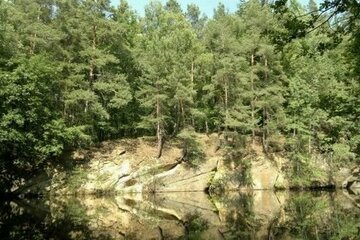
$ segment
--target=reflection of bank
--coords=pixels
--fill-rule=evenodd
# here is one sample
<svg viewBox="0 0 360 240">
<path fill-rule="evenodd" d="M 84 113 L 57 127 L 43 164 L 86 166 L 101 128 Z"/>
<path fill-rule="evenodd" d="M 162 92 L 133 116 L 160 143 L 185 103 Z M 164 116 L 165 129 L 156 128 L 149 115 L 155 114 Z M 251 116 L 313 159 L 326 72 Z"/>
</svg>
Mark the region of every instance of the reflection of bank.
<svg viewBox="0 0 360 240">
<path fill-rule="evenodd" d="M 88 226 L 92 234 L 92 239 L 104 239 L 100 236 L 109 236 L 113 239 L 183 239 L 186 234 L 188 239 L 199 239 L 199 235 L 203 235 L 207 240 L 206 236 L 217 236 L 213 234 L 219 234 L 217 228 L 220 224 L 218 216 L 212 203 L 207 195 L 201 192 L 184 192 L 180 193 L 152 194 L 147 195 L 137 194 L 95 198 L 90 196 L 76 198 L 89 220 Z M 52 209 L 55 213 L 62 212 L 66 205 L 71 199 L 63 199 L 63 201 L 53 205 Z"/>
<path fill-rule="evenodd" d="M 200 233 L 204 235 L 208 232 L 212 236 L 218 233 L 216 227 L 220 225 L 219 219 L 214 207 L 207 195 L 201 192 L 179 192 L 177 193 L 168 193 L 144 195 L 139 194 L 133 195 L 119 196 L 115 197 L 114 202 L 120 211 L 117 218 L 121 220 L 121 227 L 123 232 L 129 231 L 136 232 L 137 239 L 181 239 L 187 234 L 189 238 L 196 236 Z"/>
<path fill-rule="evenodd" d="M 0 239 L 37 239 L 41 240 L 50 239 L 75 239 L 74 237 L 79 236 L 83 239 L 91 239 L 90 230 L 88 227 L 88 217 L 84 213 L 80 205 L 74 207 L 75 212 L 70 211 L 72 203 L 64 207 L 61 215 L 54 216 L 54 213 L 50 207 L 49 199 L 20 199 L 10 202 L 0 202 Z"/>
<path fill-rule="evenodd" d="M 268 239 L 268 229 L 274 218 L 278 217 L 286 199 L 286 192 L 260 191 L 229 192 L 214 202 L 218 210 L 222 225 L 221 231 L 225 239 Z"/>
<path fill-rule="evenodd" d="M 326 192 L 315 191 L 311 192 L 291 192 L 287 201 L 283 209 L 284 215 L 274 223 L 272 231 L 275 239 L 359 239 L 360 233 L 360 228 L 359 224 L 360 220 L 360 209 L 350 202 L 342 192 L 338 191 Z"/>
<path fill-rule="evenodd" d="M 352 203 L 354 205 L 359 208 L 360 208 L 360 188 L 350 188 L 352 189 L 344 190 L 343 191 L 344 196 L 346 196 Z"/>
<path fill-rule="evenodd" d="M 360 218 L 360 209 L 355 207 L 353 198 L 359 196 L 340 192 L 301 192 L 246 191 L 242 192 L 229 192 L 222 195 L 212 197 L 201 192 L 179 192 L 144 195 L 138 194 L 103 197 L 90 196 L 76 197 L 60 197 L 49 199 L 36 199 L 2 203 L 0 210 L 0 239 L 129 239 L 270 239 L 329 239 L 340 236 L 344 239 L 356 239 Z"/>
</svg>

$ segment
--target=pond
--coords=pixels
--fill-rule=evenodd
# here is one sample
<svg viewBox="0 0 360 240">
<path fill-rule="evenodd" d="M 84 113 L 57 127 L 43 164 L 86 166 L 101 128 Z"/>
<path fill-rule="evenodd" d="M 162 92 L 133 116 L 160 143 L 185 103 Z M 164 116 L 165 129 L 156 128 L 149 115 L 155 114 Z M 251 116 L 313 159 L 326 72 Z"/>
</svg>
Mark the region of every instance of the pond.
<svg viewBox="0 0 360 240">
<path fill-rule="evenodd" d="M 233 192 L 225 193 L 220 196 L 210 196 L 201 192 L 160 193 L 147 195 L 139 194 L 100 197 L 102 196 L 53 197 L 42 199 L 26 199 L 9 201 L 0 203 L 0 239 L 29 239 L 33 240 L 50 239 L 97 239 L 101 240 L 112 239 L 261 239 L 360 239 L 360 212 L 358 196 L 345 191 L 322 192 L 252 191 L 250 192 Z"/>
</svg>

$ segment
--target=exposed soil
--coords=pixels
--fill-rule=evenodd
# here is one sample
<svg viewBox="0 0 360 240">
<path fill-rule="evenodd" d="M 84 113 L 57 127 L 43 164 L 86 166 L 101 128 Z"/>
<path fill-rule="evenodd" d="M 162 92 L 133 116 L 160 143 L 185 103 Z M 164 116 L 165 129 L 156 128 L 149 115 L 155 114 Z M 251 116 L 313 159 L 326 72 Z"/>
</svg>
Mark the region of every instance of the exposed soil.
<svg viewBox="0 0 360 240">
<path fill-rule="evenodd" d="M 181 159 L 182 155 L 181 143 L 179 140 L 175 139 L 165 142 L 162 156 L 158 159 L 156 158 L 157 154 L 157 148 L 156 139 L 153 137 L 142 137 L 135 139 L 126 139 L 106 141 L 88 149 L 81 149 L 76 151 L 72 154 L 72 158 L 76 161 L 83 161 L 83 162 L 100 160 L 104 162 L 109 161 L 119 162 L 125 158 L 131 160 L 131 166 L 136 169 L 138 167 L 142 164 L 146 164 L 151 165 L 157 163 L 164 165 L 172 164 Z M 222 154 L 221 150 L 218 151 L 217 147 L 219 144 L 219 139 L 217 134 L 206 135 L 204 134 L 197 134 L 197 139 L 207 158 L 218 156 Z"/>
</svg>

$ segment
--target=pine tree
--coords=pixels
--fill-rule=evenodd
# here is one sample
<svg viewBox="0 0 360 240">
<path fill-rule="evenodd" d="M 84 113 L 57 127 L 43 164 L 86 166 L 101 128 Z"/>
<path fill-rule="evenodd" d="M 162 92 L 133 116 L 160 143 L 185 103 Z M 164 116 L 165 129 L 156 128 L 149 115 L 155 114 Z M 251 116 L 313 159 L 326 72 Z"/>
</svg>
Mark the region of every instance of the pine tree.
<svg viewBox="0 0 360 240">
<path fill-rule="evenodd" d="M 192 81 L 193 53 L 192 53 L 196 39 L 196 35 L 182 14 L 169 10 L 165 10 L 160 3 L 151 3 L 147 8 L 144 25 L 145 30 L 140 40 L 139 53 L 140 65 L 144 68 L 142 82 L 138 96 L 143 107 L 148 110 L 148 115 L 144 116 L 141 127 L 150 129 L 155 127 L 157 133 L 158 147 L 158 156 L 160 157 L 163 142 L 166 130 L 176 132 L 187 124 L 189 117 L 190 108 L 193 103 L 194 90 Z"/>
<path fill-rule="evenodd" d="M 218 8 L 214 9 L 214 19 L 216 20 L 225 16 L 226 14 L 227 16 L 226 8 L 225 10 L 225 6 L 224 4 L 219 2 L 217 7 Z"/>
<path fill-rule="evenodd" d="M 201 33 L 205 25 L 207 19 L 206 16 L 201 16 L 201 14 L 200 10 L 198 6 L 194 4 L 189 4 L 187 7 L 187 9 L 186 16 L 191 25 L 195 30 L 199 37 L 201 36 Z"/>
<path fill-rule="evenodd" d="M 227 125 L 223 123 L 228 121 L 229 115 L 229 110 L 232 104 L 234 97 L 233 91 L 237 88 L 234 88 L 238 80 L 236 75 L 238 62 L 238 59 L 236 55 L 236 48 L 237 44 L 234 32 L 238 23 L 237 19 L 232 16 L 224 16 L 220 17 L 219 15 L 217 20 L 210 21 L 205 31 L 205 39 L 207 48 L 213 53 L 213 68 L 212 79 L 203 88 L 207 91 L 203 94 L 208 94 L 207 98 L 213 103 L 209 103 L 215 109 L 207 111 L 218 116 L 213 120 L 216 127 L 223 127 L 227 128 Z"/>
<path fill-rule="evenodd" d="M 106 16 L 112 11 L 109 1 L 97 1 L 89 0 L 81 2 L 65 1 L 59 3 L 58 16 L 59 25 L 57 25 L 63 32 L 62 46 L 63 70 L 67 75 L 63 84 L 64 88 L 64 117 L 69 125 L 88 126 L 89 134 L 100 139 L 107 138 L 109 134 L 115 134 L 118 130 L 110 125 L 109 119 L 115 119 L 114 113 L 124 108 L 131 99 L 130 89 L 125 77 L 117 72 L 113 65 L 119 63 L 118 59 L 110 50 L 117 51 L 111 42 L 120 41 L 124 38 L 121 34 L 122 32 L 122 24 Z"/>
<path fill-rule="evenodd" d="M 312 14 L 316 14 L 319 9 L 318 8 L 317 3 L 313 0 L 309 0 L 307 7 L 307 11 Z"/>
<path fill-rule="evenodd" d="M 271 12 L 268 5 L 261 5 L 259 1 L 254 0 L 247 3 L 243 6 L 239 12 L 240 18 L 243 19 L 246 31 L 240 41 L 249 63 L 250 67 L 248 74 L 251 92 L 251 98 L 250 103 L 251 111 L 252 133 L 252 138 L 254 143 L 257 130 L 258 128 L 262 136 L 262 141 L 265 152 L 268 148 L 268 138 L 272 135 L 277 134 L 283 120 L 283 105 L 284 100 L 282 91 L 285 78 L 278 56 L 275 51 L 275 49 L 267 35 L 269 33 L 275 31 L 280 27 Z"/>
<path fill-rule="evenodd" d="M 8 69 L 11 62 L 11 58 L 16 54 L 18 50 L 16 46 L 16 41 L 13 40 L 15 40 L 17 35 L 10 21 L 12 13 L 11 8 L 8 3 L 1 1 L 0 4 L 0 59 L 0 71 Z"/>
<path fill-rule="evenodd" d="M 182 13 L 182 10 L 180 4 L 175 0 L 168 0 L 165 5 L 165 10 L 168 11 L 175 13 Z"/>
</svg>

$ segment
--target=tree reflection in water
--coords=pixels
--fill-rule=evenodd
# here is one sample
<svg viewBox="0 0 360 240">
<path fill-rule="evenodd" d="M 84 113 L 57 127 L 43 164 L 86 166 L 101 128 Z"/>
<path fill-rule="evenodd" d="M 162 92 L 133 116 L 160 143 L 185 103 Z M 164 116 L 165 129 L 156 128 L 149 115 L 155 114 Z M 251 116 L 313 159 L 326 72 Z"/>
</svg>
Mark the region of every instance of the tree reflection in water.
<svg viewBox="0 0 360 240">
<path fill-rule="evenodd" d="M 64 207 L 64 211 L 61 212 L 61 216 L 57 217 L 53 217 L 49 206 L 44 204 L 44 202 L 37 200 L 25 201 L 27 200 L 18 200 L 16 201 L 1 203 L 0 214 L 0 239 L 28 240 L 29 239 L 39 240 L 46 239 L 80 239 L 92 239 L 91 231 L 88 228 L 88 219 L 79 205 L 74 205 L 75 203 L 70 203 Z M 108 236 L 101 236 L 101 239 L 109 239 Z"/>
<path fill-rule="evenodd" d="M 299 193 L 292 193 L 284 209 L 286 214 L 282 217 L 277 219 L 273 227 L 272 232 L 274 239 L 301 239 L 310 240 L 315 239 L 319 240 L 336 239 L 360 239 L 360 211 L 355 207 L 351 206 L 341 193 L 337 192 L 303 192 Z"/>
<path fill-rule="evenodd" d="M 148 197 L 136 198 L 126 198 L 120 197 L 104 198 L 86 197 L 81 199 L 75 198 L 64 199 L 18 200 L 0 203 L 0 239 L 22 240 L 29 239 L 33 240 L 52 239 L 93 239 L 97 240 L 124 239 L 171 239 L 175 240 L 222 239 L 317 239 L 321 240 L 360 239 L 360 209 L 355 207 L 353 202 L 349 201 L 348 196 L 338 192 L 282 192 L 287 196 L 282 202 L 275 206 L 273 199 L 274 193 L 270 192 L 251 192 L 237 193 L 210 198 L 203 193 L 193 193 L 185 197 L 185 193 L 177 193 L 160 195 L 154 200 Z"/>
<path fill-rule="evenodd" d="M 256 218 L 254 210 L 254 199 L 253 192 L 246 192 L 242 193 L 239 193 L 236 197 L 232 198 L 224 198 L 220 200 L 224 202 L 227 209 L 225 221 L 226 231 L 222 233 L 226 239 L 256 239 L 256 233 L 260 226 L 260 220 Z"/>
</svg>

